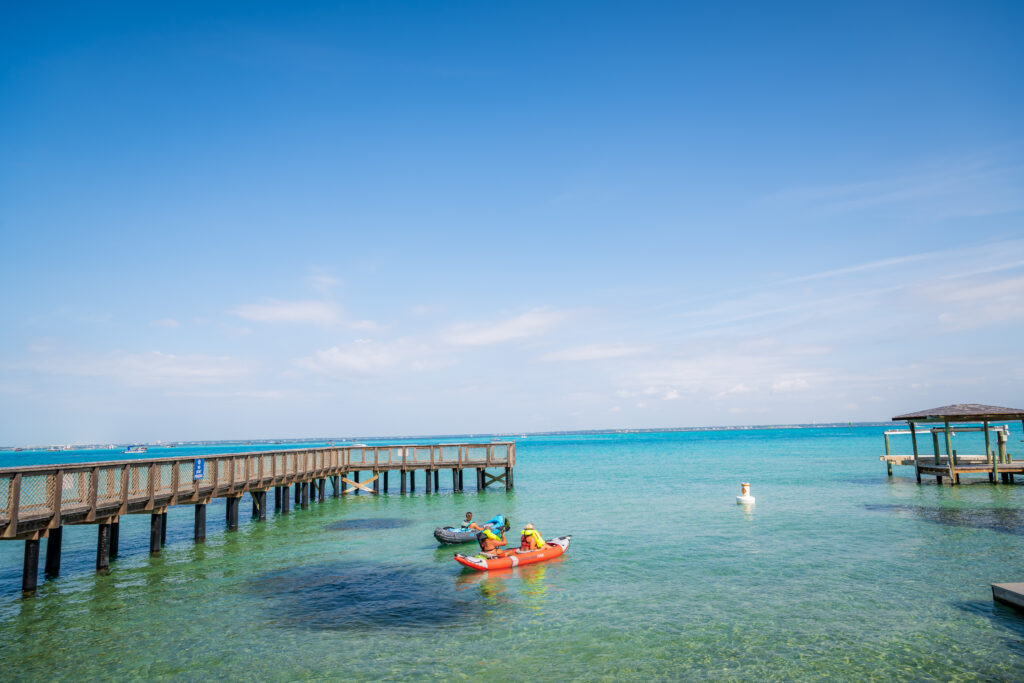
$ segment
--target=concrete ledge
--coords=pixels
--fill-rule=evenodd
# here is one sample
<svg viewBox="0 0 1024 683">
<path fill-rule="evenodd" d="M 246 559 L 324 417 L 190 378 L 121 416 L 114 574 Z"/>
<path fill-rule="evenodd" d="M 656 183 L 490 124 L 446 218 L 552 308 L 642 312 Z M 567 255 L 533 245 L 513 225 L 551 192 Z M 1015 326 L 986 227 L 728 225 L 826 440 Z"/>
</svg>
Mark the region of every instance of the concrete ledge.
<svg viewBox="0 0 1024 683">
<path fill-rule="evenodd" d="M 1015 583 L 1005 583 L 991 584 L 993 598 L 995 601 L 1004 603 L 1012 606 L 1020 610 L 1024 610 L 1024 582 L 1019 582 Z"/>
</svg>

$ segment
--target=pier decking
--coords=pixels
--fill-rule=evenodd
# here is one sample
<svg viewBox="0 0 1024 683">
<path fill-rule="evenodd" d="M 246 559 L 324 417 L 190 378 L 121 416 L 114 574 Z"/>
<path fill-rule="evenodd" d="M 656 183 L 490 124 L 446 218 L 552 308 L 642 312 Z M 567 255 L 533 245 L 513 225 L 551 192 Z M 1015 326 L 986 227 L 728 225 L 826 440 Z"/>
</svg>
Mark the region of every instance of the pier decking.
<svg viewBox="0 0 1024 683">
<path fill-rule="evenodd" d="M 158 554 L 166 538 L 166 508 L 176 505 L 195 505 L 195 541 L 205 539 L 207 502 L 215 498 L 227 499 L 227 528 L 237 529 L 240 499 L 248 492 L 253 499 L 253 517 L 266 520 L 268 491 L 274 488 L 274 510 L 288 515 L 291 501 L 289 488 L 294 485 L 295 507 L 308 508 L 310 501 L 325 500 L 327 480 L 332 482 L 332 497 L 363 493 L 374 495 L 390 492 L 389 474 L 398 473 L 400 494 L 415 492 L 417 471 L 424 474 L 423 490 L 429 494 L 439 489 L 441 470 L 450 470 L 453 491 L 464 491 L 464 470 L 474 470 L 478 492 L 495 483 L 503 483 L 507 491 L 513 488 L 515 442 L 426 445 L 361 446 L 263 451 L 216 455 L 33 466 L 0 469 L 0 539 L 26 541 L 22 592 L 28 596 L 36 591 L 40 538 L 47 538 L 46 574 L 59 574 L 62 527 L 69 524 L 97 524 L 97 571 L 105 572 L 118 551 L 119 516 L 127 514 L 150 514 L 150 554 Z M 360 482 L 362 472 L 370 473 L 370 479 Z M 496 475 L 487 469 L 500 469 Z"/>
</svg>

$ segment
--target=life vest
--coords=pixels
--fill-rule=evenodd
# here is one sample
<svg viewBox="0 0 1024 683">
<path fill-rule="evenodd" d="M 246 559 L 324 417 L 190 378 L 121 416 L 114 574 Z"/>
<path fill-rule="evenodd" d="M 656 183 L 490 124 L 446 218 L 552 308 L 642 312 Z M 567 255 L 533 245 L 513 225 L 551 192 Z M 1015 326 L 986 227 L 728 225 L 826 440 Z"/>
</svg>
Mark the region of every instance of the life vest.
<svg viewBox="0 0 1024 683">
<path fill-rule="evenodd" d="M 500 542 L 501 539 L 499 535 L 495 534 L 489 527 L 485 527 L 482 531 L 477 534 L 477 539 L 481 549 L 487 550 L 485 543 L 487 539 Z"/>
<path fill-rule="evenodd" d="M 538 549 L 544 547 L 544 540 L 536 529 L 529 530 L 525 529 L 521 533 L 521 549 L 523 548 Z"/>
</svg>

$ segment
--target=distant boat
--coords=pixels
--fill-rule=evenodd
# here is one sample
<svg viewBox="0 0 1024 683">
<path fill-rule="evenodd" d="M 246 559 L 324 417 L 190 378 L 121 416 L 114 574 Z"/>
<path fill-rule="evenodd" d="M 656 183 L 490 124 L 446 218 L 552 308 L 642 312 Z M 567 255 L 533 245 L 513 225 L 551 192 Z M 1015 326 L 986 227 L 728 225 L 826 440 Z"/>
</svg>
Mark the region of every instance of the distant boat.
<svg viewBox="0 0 1024 683">
<path fill-rule="evenodd" d="M 143 445 L 132 445 L 122 452 L 128 454 L 132 454 L 147 453 L 147 447 Z"/>
</svg>

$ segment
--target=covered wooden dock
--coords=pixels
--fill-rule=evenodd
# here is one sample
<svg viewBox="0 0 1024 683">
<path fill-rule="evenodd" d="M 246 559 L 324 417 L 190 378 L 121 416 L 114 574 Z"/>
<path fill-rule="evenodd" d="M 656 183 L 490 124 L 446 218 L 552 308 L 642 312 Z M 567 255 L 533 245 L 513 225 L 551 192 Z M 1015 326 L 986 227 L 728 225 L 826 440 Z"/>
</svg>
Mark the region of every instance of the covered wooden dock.
<svg viewBox="0 0 1024 683">
<path fill-rule="evenodd" d="M 935 476 L 940 485 L 946 476 L 951 484 L 959 484 L 961 475 L 986 475 L 991 483 L 1014 483 L 1014 475 L 1024 473 L 1024 460 L 1015 462 L 1008 448 L 1010 423 L 1019 421 L 1024 428 L 1024 410 L 979 404 L 955 404 L 892 417 L 892 421 L 907 421 L 910 430 L 889 430 L 885 432 L 885 454 L 880 459 L 886 462 L 888 472 L 891 477 L 893 465 L 913 465 L 918 483 L 923 475 Z M 953 439 L 956 432 L 962 433 L 979 432 L 984 434 L 984 453 L 960 453 L 953 446 Z M 911 437 L 913 454 L 892 454 L 891 436 L 908 433 Z M 931 454 L 923 455 L 917 437 L 930 434 L 932 445 Z"/>
<path fill-rule="evenodd" d="M 215 498 L 227 499 L 226 525 L 229 530 L 238 529 L 240 500 L 247 492 L 252 499 L 253 519 L 264 521 L 268 512 L 267 493 L 274 489 L 274 511 L 289 515 L 292 498 L 290 488 L 294 487 L 294 507 L 307 509 L 312 501 L 325 501 L 327 481 L 332 483 L 332 497 L 363 493 L 377 495 L 391 492 L 390 474 L 398 474 L 400 494 L 415 493 L 417 472 L 423 474 L 423 489 L 428 495 L 439 490 L 441 470 L 450 470 L 453 492 L 464 492 L 464 470 L 475 471 L 477 492 L 497 482 L 512 490 L 515 461 L 515 442 L 333 447 L 264 451 L 215 455 L 43 465 L 0 469 L 0 540 L 23 540 L 25 544 L 22 590 L 26 596 L 36 591 L 40 540 L 47 538 L 45 574 L 56 577 L 60 568 L 62 530 L 65 525 L 90 524 L 97 525 L 97 572 L 107 572 L 110 559 L 118 554 L 119 516 L 127 514 L 150 514 L 150 554 L 158 554 L 166 541 L 167 508 L 176 505 L 193 505 L 195 510 L 194 541 L 206 539 L 206 503 Z M 361 474 L 370 476 L 361 482 Z"/>
</svg>

